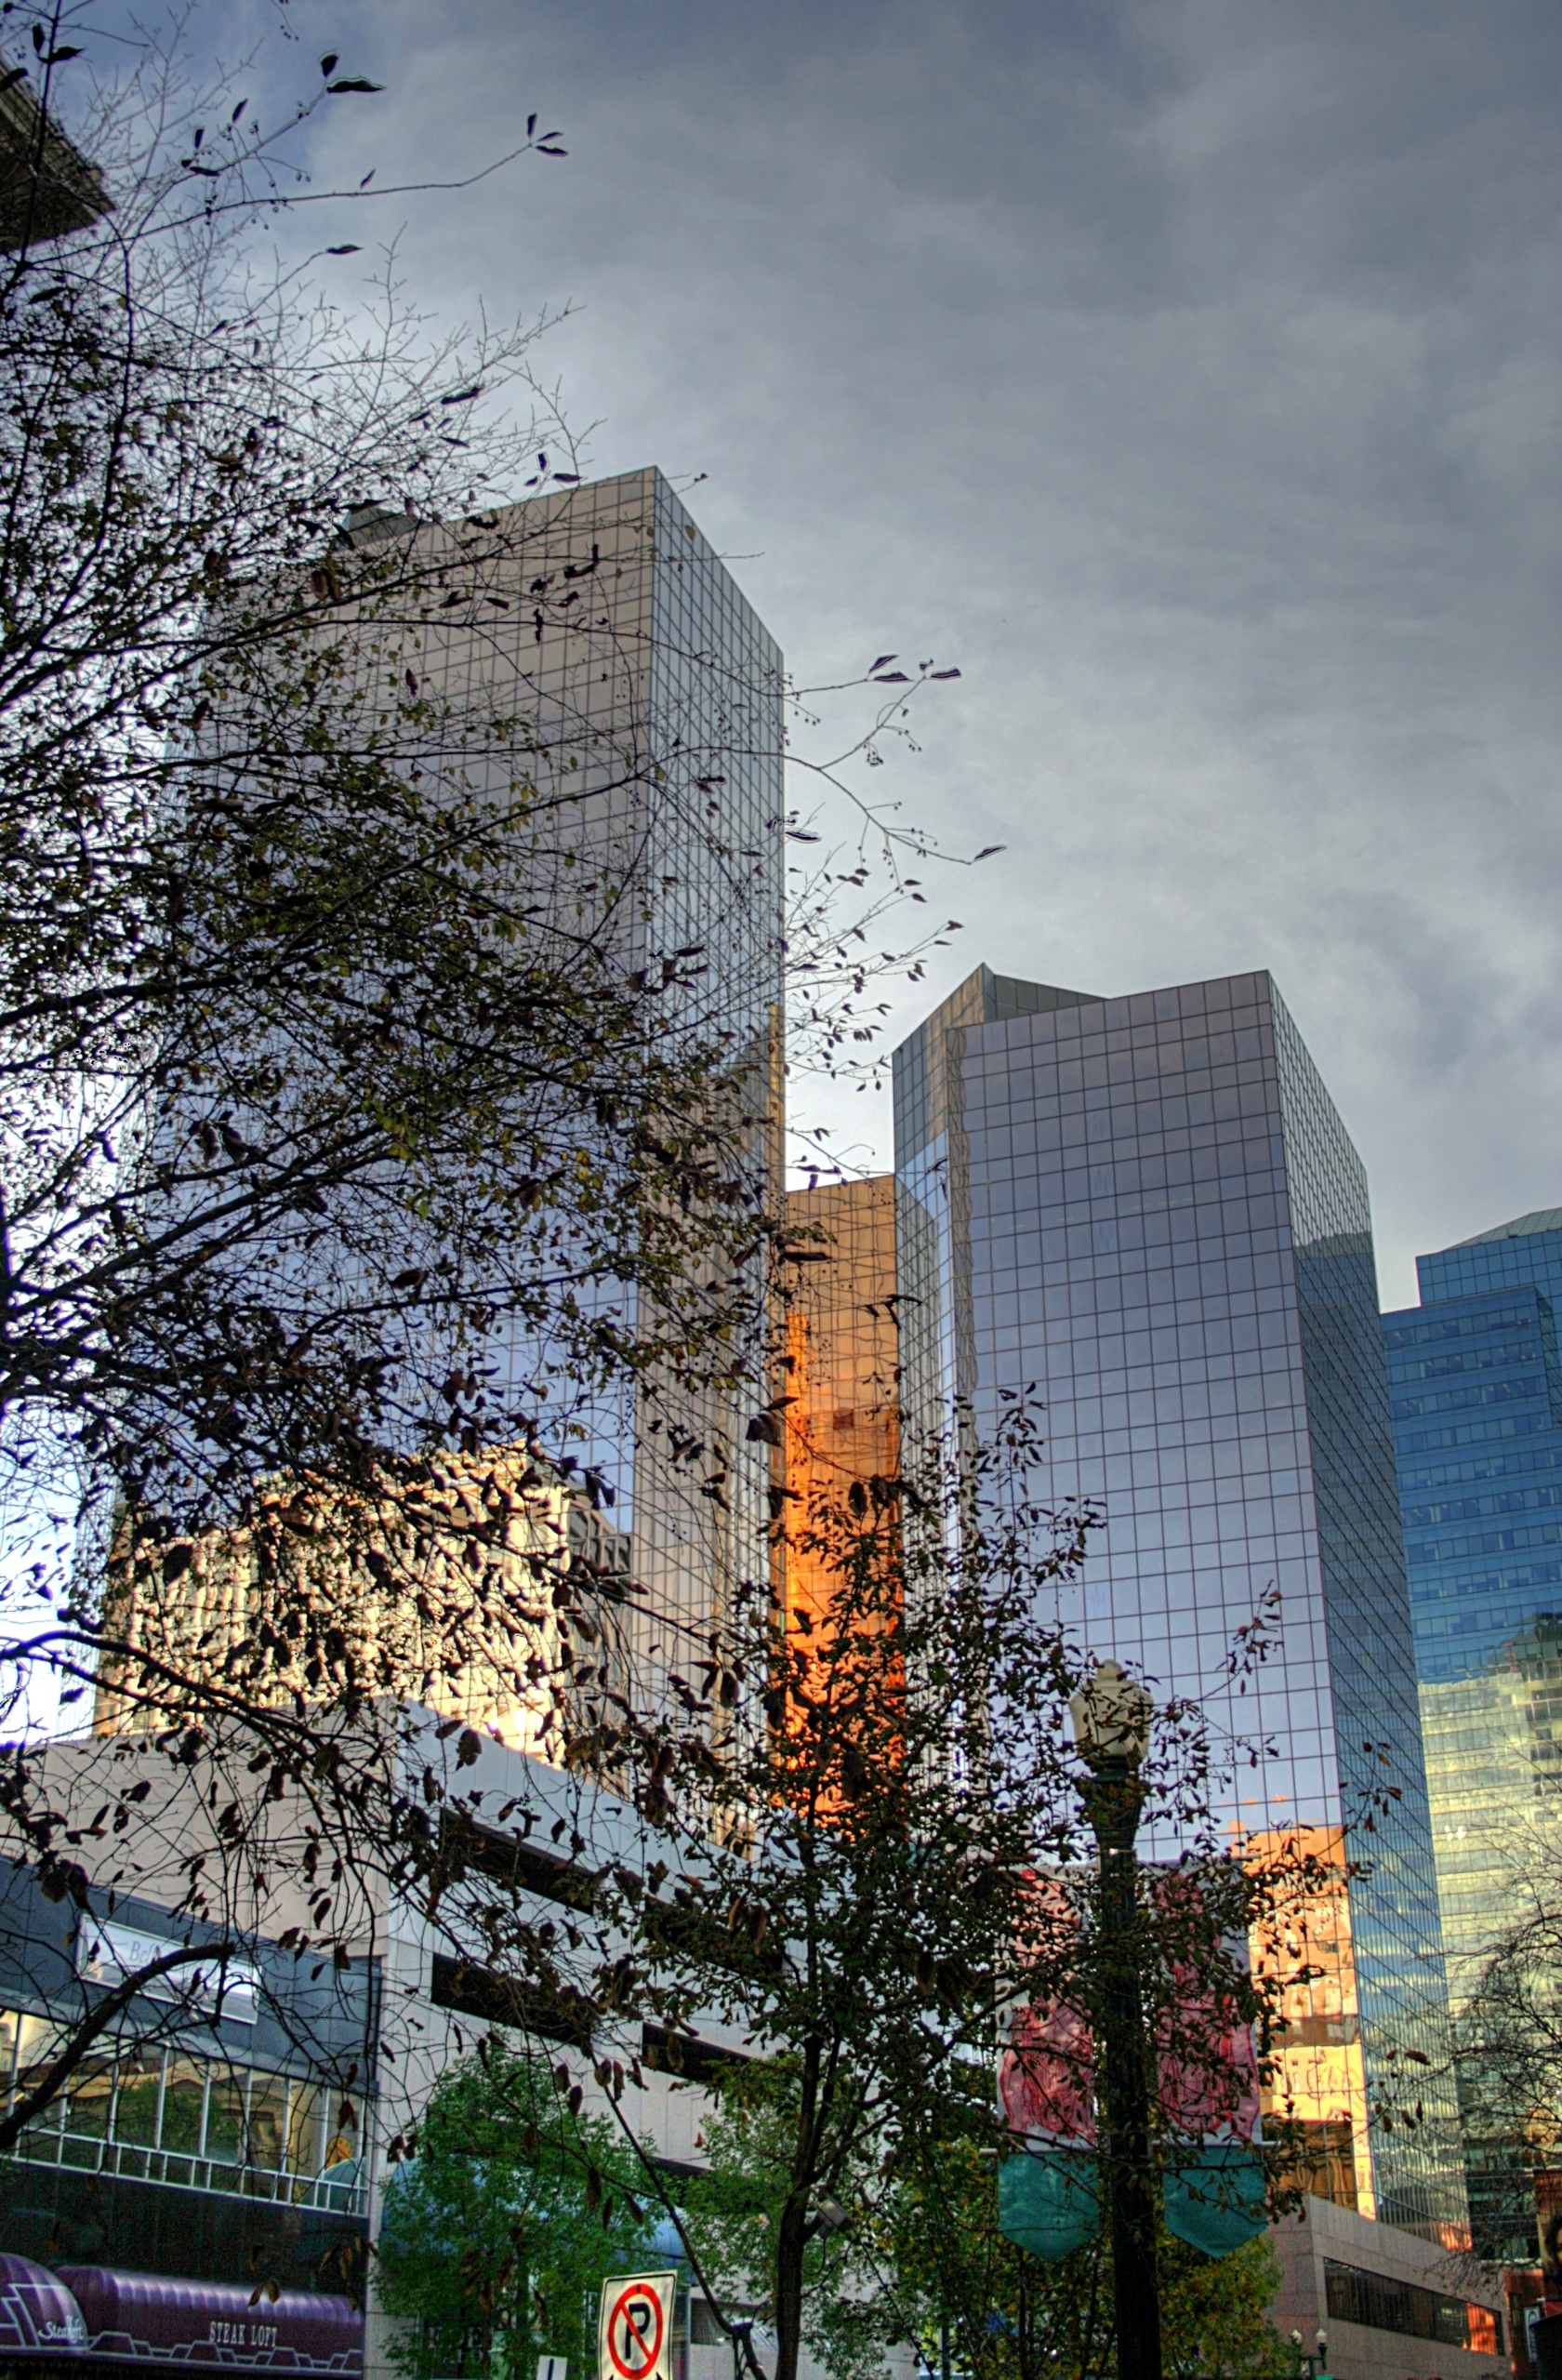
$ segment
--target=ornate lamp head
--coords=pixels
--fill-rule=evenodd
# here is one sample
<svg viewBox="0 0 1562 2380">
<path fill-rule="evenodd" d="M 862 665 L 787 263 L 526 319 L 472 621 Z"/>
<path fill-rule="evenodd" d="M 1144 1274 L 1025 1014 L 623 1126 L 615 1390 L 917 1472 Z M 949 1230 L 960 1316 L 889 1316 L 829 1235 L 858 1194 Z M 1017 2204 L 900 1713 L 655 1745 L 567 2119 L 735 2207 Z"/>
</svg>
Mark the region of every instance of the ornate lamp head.
<svg viewBox="0 0 1562 2380">
<path fill-rule="evenodd" d="M 1070 1699 L 1070 1709 L 1076 1742 L 1083 1758 L 1094 1769 L 1104 1765 L 1139 1767 L 1148 1750 L 1154 1705 L 1145 1686 L 1128 1677 L 1118 1663 L 1108 1660 L 1099 1666 L 1092 1681 Z"/>
</svg>

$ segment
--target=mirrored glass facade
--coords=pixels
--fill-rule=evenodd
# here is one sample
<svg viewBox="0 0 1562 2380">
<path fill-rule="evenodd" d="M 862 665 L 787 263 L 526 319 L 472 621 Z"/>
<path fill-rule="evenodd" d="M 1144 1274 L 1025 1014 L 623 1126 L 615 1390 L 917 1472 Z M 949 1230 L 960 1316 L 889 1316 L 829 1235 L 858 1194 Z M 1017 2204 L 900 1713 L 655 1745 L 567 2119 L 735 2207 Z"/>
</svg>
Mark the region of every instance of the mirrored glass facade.
<svg viewBox="0 0 1562 2380">
<path fill-rule="evenodd" d="M 729 1053 L 735 1105 L 749 1118 L 752 1166 L 779 1193 L 785 805 L 782 653 L 664 474 L 651 468 L 535 499 L 499 516 L 480 579 L 496 609 L 479 624 L 430 632 L 424 667 L 443 693 L 483 685 L 497 707 L 522 715 L 557 812 L 537 890 L 551 928 L 604 930 L 628 966 L 682 971 L 667 1010 L 692 1042 Z M 735 1578 L 760 1575 L 767 1562 L 767 1456 L 744 1435 L 765 1364 L 761 1259 L 753 1260 L 753 1345 L 737 1354 L 755 1388 L 678 1396 L 630 1391 L 587 1398 L 565 1363 L 537 1397 L 545 1441 L 598 1469 L 615 1490 L 614 1521 L 632 1537 L 634 1572 L 658 1615 L 695 1628 L 708 1626 Z M 510 1376 L 530 1393 L 549 1374 L 548 1350 L 526 1339 L 510 1351 Z M 632 1304 L 617 1285 L 582 1296 Z"/>
<path fill-rule="evenodd" d="M 1456 2014 L 1476 1984 L 1493 1941 L 1521 1908 L 1518 1882 L 1537 1853 L 1553 1861 L 1562 1798 L 1562 1389 L 1555 1316 L 1562 1292 L 1562 1214 L 1549 1209 L 1417 1260 L 1421 1305 L 1384 1317 L 1432 1820 L 1450 1987 Z M 1534 2201 L 1521 2147 L 1494 2128 L 1476 2059 L 1461 2075 L 1473 2216 L 1477 2245 L 1488 2254 L 1533 2259 Z"/>
<path fill-rule="evenodd" d="M 1194 1694 L 1240 1738 L 1270 1737 L 1277 1752 L 1232 1794 L 1233 1836 L 1289 1832 L 1339 1846 L 1366 1871 L 1341 1884 L 1334 1967 L 1289 2014 L 1288 2075 L 1302 2121 L 1316 2125 L 1325 2193 L 1454 2242 L 1466 2224 L 1461 2146 L 1448 2069 L 1446 1991 L 1367 1189 L 1361 1164 L 1270 978 L 1262 973 L 1105 1001 L 979 971 L 903 1045 L 896 1057 L 897 1218 L 907 1432 L 937 1427 L 959 1394 L 990 1428 L 999 1390 L 1037 1384 L 1057 1492 L 1098 1498 L 1105 1513 L 1076 1605 L 1057 1614 L 1096 1651 L 1142 1664 L 1161 1694 Z M 1224 1676 L 1226 1652 L 1272 1587 L 1280 1594 L 1281 1642 L 1243 1697 Z M 1428 2059 L 1419 2123 L 1378 2120 L 1404 2107 L 1403 2053 Z"/>
</svg>

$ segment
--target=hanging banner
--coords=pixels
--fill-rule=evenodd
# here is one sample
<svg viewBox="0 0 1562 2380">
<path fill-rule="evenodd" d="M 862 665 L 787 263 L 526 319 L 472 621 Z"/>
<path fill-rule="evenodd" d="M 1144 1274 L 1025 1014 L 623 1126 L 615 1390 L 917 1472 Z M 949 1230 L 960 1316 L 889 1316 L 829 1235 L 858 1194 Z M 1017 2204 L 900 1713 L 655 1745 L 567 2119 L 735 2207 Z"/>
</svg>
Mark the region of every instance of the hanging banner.
<svg viewBox="0 0 1562 2380">
<path fill-rule="evenodd" d="M 679 2277 L 675 2270 L 611 2278 L 602 2283 L 599 2319 L 599 2380 L 671 2380 L 671 2337 Z"/>
<path fill-rule="evenodd" d="M 1259 2071 L 1251 2029 L 1190 1964 L 1174 1967 L 1175 2008 L 1163 2013 L 1157 2029 L 1157 2095 L 1167 2227 L 1213 2257 L 1229 2254 L 1267 2227 L 1266 2176 L 1256 2143 L 1261 2133 Z M 1016 2151 L 999 2167 L 999 2227 L 1005 2236 L 1046 2262 L 1057 2262 L 1097 2234 L 1101 2214 L 1092 2029 L 1083 2011 L 1058 2001 L 1011 2009 L 999 2059 L 998 2092 L 1000 2112 Z M 1038 1880 L 1038 1919 L 1069 1933 L 1076 1922 L 1054 1882 Z M 1175 1874 L 1153 1878 L 1150 1889 L 1169 1905 L 1190 1885 Z M 1246 1943 L 1224 1945 L 1235 1967 L 1246 1966 Z"/>
<path fill-rule="evenodd" d="M 1101 2222 L 1099 2161 L 1097 2156 L 1092 2036 L 1087 2015 L 1064 2001 L 1013 2006 L 1000 2048 L 998 2076 L 999 2109 L 1016 2149 L 999 2167 L 999 2221 L 1002 2235 L 1046 2263 L 1057 2263 L 1095 2237 Z M 1077 1933 L 1077 1920 L 1061 1888 L 1052 1879 L 1037 1878 L 1032 1925 L 1035 1938 L 1050 1932 L 1054 1954 Z"/>
</svg>

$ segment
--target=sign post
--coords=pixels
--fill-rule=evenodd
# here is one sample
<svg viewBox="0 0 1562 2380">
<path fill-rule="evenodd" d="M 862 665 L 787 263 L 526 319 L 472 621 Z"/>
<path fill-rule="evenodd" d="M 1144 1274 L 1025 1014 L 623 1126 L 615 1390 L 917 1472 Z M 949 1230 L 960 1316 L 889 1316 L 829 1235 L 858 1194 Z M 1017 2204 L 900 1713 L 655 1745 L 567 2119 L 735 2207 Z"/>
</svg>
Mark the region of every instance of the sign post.
<svg viewBox="0 0 1562 2380">
<path fill-rule="evenodd" d="M 602 2283 L 600 2306 L 598 2380 L 671 2380 L 671 2338 L 679 2275 L 675 2270 L 610 2278 Z"/>
</svg>

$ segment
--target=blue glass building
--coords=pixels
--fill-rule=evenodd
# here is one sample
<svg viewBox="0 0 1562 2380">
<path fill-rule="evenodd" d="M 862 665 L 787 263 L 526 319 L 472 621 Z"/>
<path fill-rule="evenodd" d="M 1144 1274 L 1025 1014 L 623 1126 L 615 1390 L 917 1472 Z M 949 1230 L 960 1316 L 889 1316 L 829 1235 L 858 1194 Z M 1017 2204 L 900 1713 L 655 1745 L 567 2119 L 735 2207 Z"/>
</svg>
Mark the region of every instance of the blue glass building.
<svg viewBox="0 0 1562 2380">
<path fill-rule="evenodd" d="M 1034 1382 L 1044 1399 L 1054 1488 L 1100 1499 L 1105 1513 L 1077 1605 L 1058 1614 L 1094 1651 L 1141 1664 L 1162 1694 L 1194 1694 L 1239 1737 L 1270 1736 L 1277 1749 L 1232 1796 L 1234 1834 L 1294 1833 L 1343 1862 L 1329 1973 L 1287 1993 L 1282 2084 L 1308 2134 L 1311 2187 L 1349 2205 L 1453 2242 L 1467 2224 L 1461 2144 L 1449 2068 L 1446 1990 L 1367 1189 L 1363 1167 L 1270 978 L 1262 973 L 1105 1001 L 981 970 L 915 1031 L 895 1055 L 897 1227 L 906 1427 L 936 1429 L 960 1397 L 990 1429 L 1000 1391 Z M 1280 1645 L 1240 1700 L 1223 1669 L 1229 1643 L 1273 1586 L 1282 1595 Z M 1420 2125 L 1385 2124 L 1405 2051 L 1428 2061 Z"/>
<path fill-rule="evenodd" d="M 1561 1774 L 1556 1722 L 1562 1704 L 1562 1394 L 1554 1312 L 1562 1295 L 1562 1210 L 1543 1210 L 1417 1260 L 1421 1306 L 1384 1316 L 1428 1782 L 1450 1988 L 1456 2012 L 1476 1982 L 1492 1940 L 1517 1910 L 1515 1884 L 1540 1836 L 1554 1845 Z M 1527 2258 L 1533 2254 L 1533 2195 L 1514 2146 L 1494 2131 L 1476 2064 L 1466 2064 L 1462 2081 L 1476 2242 L 1488 2253 Z"/>
</svg>

